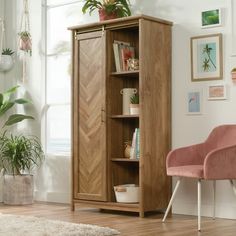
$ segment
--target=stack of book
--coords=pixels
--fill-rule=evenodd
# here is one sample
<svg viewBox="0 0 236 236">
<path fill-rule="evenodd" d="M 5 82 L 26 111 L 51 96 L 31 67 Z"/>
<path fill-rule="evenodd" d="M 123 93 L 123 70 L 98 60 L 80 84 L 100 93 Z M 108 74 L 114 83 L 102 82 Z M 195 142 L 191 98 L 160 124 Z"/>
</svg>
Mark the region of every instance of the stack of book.
<svg viewBox="0 0 236 236">
<path fill-rule="evenodd" d="M 136 128 L 134 134 L 133 132 L 132 145 L 130 155 L 130 159 L 139 159 L 140 157 L 140 132 L 139 128 Z"/>
<path fill-rule="evenodd" d="M 114 40 L 113 47 L 115 61 L 116 71 L 118 72 L 122 71 L 126 71 L 128 70 L 127 61 L 128 59 L 136 57 L 135 56 L 135 52 L 134 47 L 131 46 L 129 42 L 126 42 Z"/>
</svg>

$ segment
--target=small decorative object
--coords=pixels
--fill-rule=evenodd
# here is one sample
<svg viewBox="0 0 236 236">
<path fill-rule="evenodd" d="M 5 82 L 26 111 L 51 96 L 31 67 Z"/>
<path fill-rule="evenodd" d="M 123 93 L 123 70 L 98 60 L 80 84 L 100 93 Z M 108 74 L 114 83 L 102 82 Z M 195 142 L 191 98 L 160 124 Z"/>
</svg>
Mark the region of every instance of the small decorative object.
<svg viewBox="0 0 236 236">
<path fill-rule="evenodd" d="M 216 34 L 212 35 L 209 35 L 194 37 L 191 38 L 191 65 L 192 81 L 194 82 L 198 81 L 215 80 L 221 80 L 223 76 L 223 71 L 222 66 L 223 68 L 222 59 L 222 34 Z"/>
<path fill-rule="evenodd" d="M 33 176 L 30 174 L 34 167 L 38 166 L 43 162 L 44 156 L 42 148 L 38 138 L 34 137 L 26 137 L 22 135 L 17 136 L 13 135 L 7 136 L 5 131 L 0 137 L 0 168 L 4 170 L 3 198 L 3 203 L 11 205 L 16 205 L 33 204 Z"/>
<path fill-rule="evenodd" d="M 19 35 L 20 36 L 19 49 L 28 53 L 31 55 L 32 55 L 32 41 L 30 32 L 26 31 L 22 31 L 24 32 L 20 32 Z"/>
<path fill-rule="evenodd" d="M 221 14 L 221 9 L 216 9 L 212 10 L 204 11 L 201 13 L 202 23 L 202 28 L 207 28 L 220 26 L 222 25 Z"/>
<path fill-rule="evenodd" d="M 139 70 L 139 60 L 135 58 L 130 58 L 127 60 L 128 70 L 131 71 Z"/>
<path fill-rule="evenodd" d="M 199 91 L 190 91 L 192 92 L 188 92 L 187 97 L 187 114 L 190 115 L 200 115 L 201 113 L 201 92 Z"/>
<path fill-rule="evenodd" d="M 131 96 L 137 93 L 137 89 L 135 88 L 125 88 L 120 91 L 120 92 L 123 96 L 123 115 L 130 115 L 130 100 Z"/>
<path fill-rule="evenodd" d="M 11 49 L 7 48 L 5 49 L 3 49 L 2 54 L 0 58 L 0 71 L 2 72 L 6 72 L 10 70 L 13 66 L 13 61 L 12 56 L 14 53 Z"/>
<path fill-rule="evenodd" d="M 236 81 L 236 68 L 234 68 L 231 70 L 232 80 L 235 81 Z"/>
<path fill-rule="evenodd" d="M 208 100 L 223 100 L 227 99 L 226 96 L 226 85 L 210 85 L 208 88 Z"/>
<path fill-rule="evenodd" d="M 130 99 L 130 114 L 133 115 L 138 115 L 139 113 L 139 95 L 137 94 L 133 94 Z"/>
<path fill-rule="evenodd" d="M 127 141 L 126 143 L 125 141 L 125 145 L 124 156 L 126 158 L 130 158 L 131 146 L 131 141 Z"/>
<path fill-rule="evenodd" d="M 131 15 L 131 12 L 129 8 L 130 3 L 129 0 L 98 0 L 100 1 L 94 0 L 85 0 L 85 3 L 82 9 L 82 13 L 83 11 L 84 15 L 89 8 L 89 14 L 90 14 L 96 9 L 98 9 L 100 20 L 100 21 L 112 19 L 129 16 Z"/>
</svg>

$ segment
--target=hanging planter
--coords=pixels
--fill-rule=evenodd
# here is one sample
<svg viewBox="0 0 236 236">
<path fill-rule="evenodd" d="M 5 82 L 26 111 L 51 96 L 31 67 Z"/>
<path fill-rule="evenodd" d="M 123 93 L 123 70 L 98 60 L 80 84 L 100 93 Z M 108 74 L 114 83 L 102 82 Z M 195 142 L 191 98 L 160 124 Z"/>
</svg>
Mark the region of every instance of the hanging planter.
<svg viewBox="0 0 236 236">
<path fill-rule="evenodd" d="M 26 31 L 23 31 L 19 33 L 20 38 L 19 45 L 19 49 L 28 53 L 30 53 L 31 56 L 32 52 L 32 41 L 30 32 Z"/>
<path fill-rule="evenodd" d="M 12 56 L 14 53 L 11 49 L 7 48 L 2 51 L 2 55 L 0 57 L 0 72 L 6 72 L 12 69 L 14 62 L 13 64 L 13 60 Z"/>
</svg>

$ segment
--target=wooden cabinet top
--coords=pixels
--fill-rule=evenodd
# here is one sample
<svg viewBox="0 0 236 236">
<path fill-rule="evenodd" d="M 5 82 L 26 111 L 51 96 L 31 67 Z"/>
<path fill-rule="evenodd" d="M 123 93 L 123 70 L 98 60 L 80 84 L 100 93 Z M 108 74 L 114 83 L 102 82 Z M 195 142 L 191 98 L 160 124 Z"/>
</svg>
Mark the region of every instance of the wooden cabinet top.
<svg viewBox="0 0 236 236">
<path fill-rule="evenodd" d="M 100 27 L 100 29 L 104 27 L 107 28 L 115 28 L 120 25 L 127 25 L 138 24 L 139 20 L 142 19 L 153 21 L 172 26 L 173 24 L 172 22 L 165 20 L 157 18 L 151 16 L 143 15 L 134 15 L 136 16 L 124 17 L 111 20 L 102 21 L 88 24 L 80 25 L 73 26 L 68 28 L 70 30 L 82 31 L 91 30 L 98 30 Z"/>
</svg>

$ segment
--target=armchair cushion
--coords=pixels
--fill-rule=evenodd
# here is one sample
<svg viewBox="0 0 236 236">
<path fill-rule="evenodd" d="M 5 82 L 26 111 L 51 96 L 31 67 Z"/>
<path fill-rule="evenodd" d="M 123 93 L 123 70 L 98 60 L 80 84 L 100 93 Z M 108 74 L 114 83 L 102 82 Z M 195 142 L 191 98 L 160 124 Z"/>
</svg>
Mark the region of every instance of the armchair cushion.
<svg viewBox="0 0 236 236">
<path fill-rule="evenodd" d="M 204 177 L 203 172 L 203 165 L 185 165 L 187 166 L 170 167 L 167 170 L 167 175 L 172 176 L 190 177 L 191 178 L 202 178 Z"/>
</svg>

